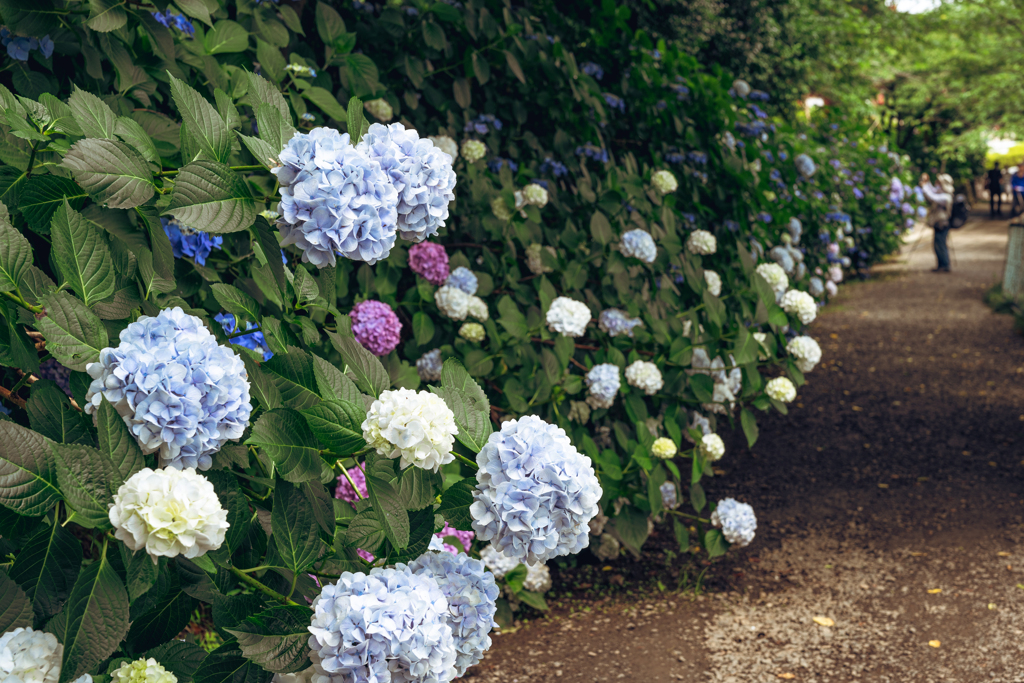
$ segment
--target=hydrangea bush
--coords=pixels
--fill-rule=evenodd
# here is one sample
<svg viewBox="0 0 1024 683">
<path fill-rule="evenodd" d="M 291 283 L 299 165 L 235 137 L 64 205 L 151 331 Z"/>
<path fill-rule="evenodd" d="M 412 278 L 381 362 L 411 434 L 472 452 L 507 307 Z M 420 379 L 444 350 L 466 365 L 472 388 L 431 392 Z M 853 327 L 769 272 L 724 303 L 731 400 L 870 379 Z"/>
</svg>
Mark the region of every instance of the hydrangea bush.
<svg viewBox="0 0 1024 683">
<path fill-rule="evenodd" d="M 785 410 L 822 355 L 808 327 L 844 278 L 890 253 L 920 205 L 896 154 L 869 124 L 822 113 L 798 128 L 765 118 L 761 93 L 703 68 L 678 50 L 633 32 L 613 4 L 596 7 L 586 23 L 549 5 L 513 8 L 493 2 L 340 6 L 335 3 L 174 2 L 153 13 L 133 5 L 0 1 L 12 68 L 0 80 L 0 413 L 1 664 L 10 676 L 30 669 L 57 683 L 90 677 L 186 683 L 311 675 L 316 681 L 453 680 L 483 655 L 491 626 L 521 604 L 544 610 L 552 569 L 583 552 L 605 562 L 643 548 L 652 520 L 669 524 L 681 553 L 711 559 L 754 539 L 755 512 L 738 501 L 709 502 L 705 487 L 727 450 L 719 433 L 736 426 L 755 444 L 758 412 Z M 212 652 L 176 639 L 201 604 L 218 637 Z"/>
</svg>

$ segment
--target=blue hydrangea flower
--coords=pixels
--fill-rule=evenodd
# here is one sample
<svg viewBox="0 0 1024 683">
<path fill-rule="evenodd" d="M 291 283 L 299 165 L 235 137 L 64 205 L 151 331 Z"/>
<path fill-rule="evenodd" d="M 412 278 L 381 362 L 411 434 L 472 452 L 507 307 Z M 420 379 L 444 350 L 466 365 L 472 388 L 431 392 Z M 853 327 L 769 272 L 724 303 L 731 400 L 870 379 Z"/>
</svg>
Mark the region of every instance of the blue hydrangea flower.
<svg viewBox="0 0 1024 683">
<path fill-rule="evenodd" d="M 587 402 L 593 409 L 610 408 L 613 403 L 621 384 L 620 373 L 618 366 L 608 363 L 603 363 L 594 366 L 584 378 L 589 391 Z"/>
<path fill-rule="evenodd" d="M 772 215 L 766 212 L 760 212 L 758 215 L 758 219 L 767 224 L 772 222 Z"/>
<path fill-rule="evenodd" d="M 416 362 L 417 371 L 421 379 L 426 382 L 437 381 L 441 380 L 441 372 L 443 365 L 443 361 L 440 348 L 435 348 L 421 356 Z"/>
<path fill-rule="evenodd" d="M 85 413 L 94 415 L 105 397 L 124 419 L 145 453 L 158 451 L 160 467 L 208 469 L 212 463 L 211 455 L 228 441 L 241 437 L 252 411 L 247 374 L 241 358 L 227 346 L 221 346 L 199 318 L 184 313 L 180 307 L 162 310 L 156 317 L 143 316 L 122 330 L 118 347 L 102 349 L 98 362 L 89 364 L 86 369 L 93 380 L 86 395 Z"/>
<path fill-rule="evenodd" d="M 267 361 L 275 355 L 270 351 L 261 330 L 255 332 L 235 337 L 229 340 L 231 344 L 242 346 L 262 354 L 263 360 Z M 222 313 L 215 316 L 214 320 L 220 324 L 227 335 L 234 334 L 237 330 L 237 322 L 235 316 L 229 313 Z M 253 329 L 257 326 L 250 321 L 247 321 L 245 330 Z"/>
<path fill-rule="evenodd" d="M 554 160 L 550 157 L 546 157 L 539 167 L 539 173 L 543 175 L 549 173 L 556 178 L 562 177 L 568 174 L 568 169 L 564 164 L 558 161 Z"/>
<path fill-rule="evenodd" d="M 478 279 L 474 273 L 464 266 L 460 266 L 451 272 L 444 285 L 454 287 L 462 291 L 471 296 L 476 294 L 478 287 Z"/>
<path fill-rule="evenodd" d="M 597 513 L 602 490 L 589 459 L 578 452 L 563 430 L 535 416 L 525 416 L 519 419 L 505 422 L 499 432 L 492 433 L 478 456 L 478 482 L 470 510 L 474 530 L 481 541 L 488 541 L 504 555 L 532 564 L 582 550 L 589 542 L 589 522 Z"/>
<path fill-rule="evenodd" d="M 604 309 L 599 315 L 598 324 L 601 330 L 613 337 L 622 335 L 633 336 L 633 328 L 642 325 L 642 320 L 638 318 L 631 318 L 622 310 L 616 308 Z"/>
<path fill-rule="evenodd" d="M 816 171 L 816 166 L 812 158 L 805 154 L 800 154 L 795 158 L 794 163 L 798 172 L 805 178 L 810 178 Z"/>
<path fill-rule="evenodd" d="M 282 236 L 281 245 L 297 245 L 303 252 L 302 260 L 321 268 L 335 265 L 337 255 L 372 265 L 388 256 L 396 238 L 398 192 L 379 163 L 351 145 L 349 135 L 322 126 L 305 133 L 297 132 L 278 156 L 282 165 L 272 170 L 280 182 L 282 199 L 278 209 L 282 215 L 277 222 Z"/>
<path fill-rule="evenodd" d="M 49 59 L 52 55 L 54 47 L 53 41 L 48 34 L 41 39 L 23 36 L 16 36 L 6 27 L 0 27 L 0 43 L 7 48 L 8 56 L 19 61 L 27 61 L 30 51 L 39 49 L 45 58 Z"/>
<path fill-rule="evenodd" d="M 625 112 L 625 101 L 621 98 L 611 93 L 604 93 L 603 97 L 607 105 L 613 110 L 618 110 L 621 112 Z"/>
<path fill-rule="evenodd" d="M 388 125 L 372 124 L 360 142 L 359 149 L 367 154 L 371 160 L 378 161 L 398 193 L 397 213 L 398 217 L 397 230 L 403 239 L 419 243 L 436 234 L 439 228 L 444 226 L 449 214 L 448 205 L 454 198 L 456 175 L 452 167 L 452 158 L 435 146 L 430 139 L 420 138 L 416 130 L 406 130 L 402 123 Z"/>
<path fill-rule="evenodd" d="M 457 654 L 452 634 L 449 603 L 435 579 L 423 573 L 416 574 L 406 565 L 399 563 L 393 567 L 373 569 L 369 574 L 344 572 L 335 584 L 327 584 L 312 605 L 314 614 L 309 628 L 310 655 L 315 671 L 327 680 L 349 683 L 446 683 L 454 677 Z"/>
<path fill-rule="evenodd" d="M 500 173 L 503 166 L 507 165 L 512 172 L 514 173 L 518 171 L 518 164 L 510 159 L 499 157 L 497 157 L 487 162 L 488 169 L 493 173 Z"/>
<path fill-rule="evenodd" d="M 168 28 L 174 28 L 180 31 L 189 39 L 193 39 L 195 31 L 194 26 L 187 18 L 180 14 L 174 13 L 169 8 L 162 12 L 151 12 L 152 16 L 161 24 Z"/>
<path fill-rule="evenodd" d="M 769 94 L 763 91 L 755 89 L 750 92 L 747 99 L 754 101 L 760 101 L 767 102 L 770 98 Z"/>
<path fill-rule="evenodd" d="M 657 248 L 653 239 L 649 233 L 641 229 L 635 229 L 622 234 L 621 252 L 626 256 L 636 258 L 646 263 L 653 263 L 657 255 Z"/>
<path fill-rule="evenodd" d="M 743 547 L 747 545 L 754 539 L 756 527 L 756 518 L 752 507 L 748 504 L 739 502 L 731 498 L 726 498 L 719 502 L 710 519 L 713 526 L 721 528 L 725 538 L 732 546 Z"/>
<path fill-rule="evenodd" d="M 493 574 L 485 568 L 484 563 L 461 552 L 454 554 L 444 551 L 439 538 L 432 539 L 432 549 L 410 564 L 410 568 L 414 573 L 431 577 L 436 581 L 449 604 L 447 624 L 451 627 L 456 653 L 455 678 L 463 676 L 468 668 L 480 662 L 491 645 L 490 630 L 497 625 L 494 618 L 499 590 Z M 440 552 L 434 552 L 436 540 Z"/>
<path fill-rule="evenodd" d="M 485 134 L 492 128 L 496 131 L 502 130 L 503 124 L 501 120 L 490 114 L 480 114 L 477 118 L 466 123 L 464 129 L 465 132 L 474 132 L 482 135 Z"/>
<path fill-rule="evenodd" d="M 586 157 L 602 163 L 607 163 L 609 160 L 609 155 L 606 149 L 597 146 L 591 143 L 586 143 L 585 145 L 577 147 L 575 151 L 577 156 L 586 156 Z"/>
<path fill-rule="evenodd" d="M 581 65 L 581 70 L 586 74 L 593 77 L 597 80 L 601 80 L 603 78 L 604 72 L 601 66 L 593 62 L 586 62 Z"/>
<path fill-rule="evenodd" d="M 160 218 L 163 228 L 171 243 L 174 258 L 190 257 L 200 266 L 205 266 L 206 261 L 213 249 L 221 249 L 223 242 L 223 237 L 219 235 L 213 235 L 193 229 L 180 223 L 175 219 Z"/>
<path fill-rule="evenodd" d="M 674 509 L 679 506 L 677 486 L 673 483 L 675 482 L 667 481 L 659 487 L 662 498 L 663 506 L 669 509 Z"/>
</svg>

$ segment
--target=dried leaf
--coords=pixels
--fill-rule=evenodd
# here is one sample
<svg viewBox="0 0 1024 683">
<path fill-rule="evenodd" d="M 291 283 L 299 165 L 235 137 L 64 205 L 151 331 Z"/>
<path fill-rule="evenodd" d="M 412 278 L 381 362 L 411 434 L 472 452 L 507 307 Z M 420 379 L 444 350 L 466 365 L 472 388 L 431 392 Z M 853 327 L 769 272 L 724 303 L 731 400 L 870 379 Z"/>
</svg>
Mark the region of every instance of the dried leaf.
<svg viewBox="0 0 1024 683">
<path fill-rule="evenodd" d="M 942 592 L 942 588 L 935 588 L 933 589 L 928 589 L 927 592 L 929 594 L 937 594 Z"/>
<path fill-rule="evenodd" d="M 781 673 L 777 675 L 778 678 L 783 679 L 789 680 L 794 679 L 796 678 L 795 674 L 786 672 L 788 673 Z"/>
<path fill-rule="evenodd" d="M 817 624 L 827 627 L 831 627 L 835 625 L 834 620 L 830 618 L 821 616 L 817 616 L 812 619 Z"/>
<path fill-rule="evenodd" d="M 1010 557 L 1011 553 L 1003 551 L 999 551 L 1001 552 L 997 552 L 997 556 L 1002 557 Z"/>
<path fill-rule="evenodd" d="M 934 648 L 938 648 L 941 646 L 941 642 L 938 640 L 930 640 L 928 643 L 929 646 Z"/>
</svg>

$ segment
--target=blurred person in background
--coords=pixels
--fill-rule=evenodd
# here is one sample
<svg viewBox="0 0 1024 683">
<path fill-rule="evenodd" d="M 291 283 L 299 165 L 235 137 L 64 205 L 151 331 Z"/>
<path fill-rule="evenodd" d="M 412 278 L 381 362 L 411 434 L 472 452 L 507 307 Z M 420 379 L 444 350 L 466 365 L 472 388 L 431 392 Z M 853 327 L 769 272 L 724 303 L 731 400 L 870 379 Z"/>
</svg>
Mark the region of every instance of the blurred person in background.
<svg viewBox="0 0 1024 683">
<path fill-rule="evenodd" d="M 933 244 L 937 260 L 937 267 L 931 272 L 950 272 L 947 241 L 950 228 L 949 222 L 954 190 L 952 178 L 946 173 L 938 174 L 937 179 L 937 185 L 932 183 L 929 174 L 923 173 L 920 179 L 920 185 L 928 205 L 928 212 L 925 219 L 926 223 L 933 228 L 934 233 Z"/>
<path fill-rule="evenodd" d="M 999 162 L 995 162 L 993 168 L 987 174 L 988 179 L 987 188 L 990 194 L 990 217 L 1001 216 L 1001 209 L 1003 186 L 1003 171 L 1001 170 Z"/>
<path fill-rule="evenodd" d="M 1011 177 L 1011 185 L 1013 196 L 1013 202 L 1011 212 L 1011 216 L 1017 216 L 1024 212 L 1024 161 L 1016 167 L 1016 170 Z"/>
</svg>

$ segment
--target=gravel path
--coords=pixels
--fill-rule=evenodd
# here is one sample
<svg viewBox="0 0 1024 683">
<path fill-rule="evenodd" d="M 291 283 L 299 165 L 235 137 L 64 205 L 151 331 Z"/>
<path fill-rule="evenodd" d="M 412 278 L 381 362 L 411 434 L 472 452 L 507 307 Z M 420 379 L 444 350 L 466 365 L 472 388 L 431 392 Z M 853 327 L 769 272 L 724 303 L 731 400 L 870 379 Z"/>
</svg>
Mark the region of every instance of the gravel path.
<svg viewBox="0 0 1024 683">
<path fill-rule="evenodd" d="M 602 585 L 631 572 L 626 558 L 604 573 L 595 567 L 594 596 L 497 638 L 490 654 L 472 674 L 481 683 L 541 683 L 547 681 L 839 682 L 858 681 L 905 683 L 984 681 L 1014 683 L 1024 680 L 1024 345 L 1008 316 L 993 315 L 981 300 L 984 290 L 1001 277 L 1007 222 L 978 220 L 953 233 L 954 273 L 934 275 L 929 230 L 914 249 L 915 234 L 897 261 L 878 268 L 872 281 L 848 285 L 810 331 L 823 346 L 824 362 L 810 377 L 788 417 L 765 418 L 753 453 L 735 433 L 722 464 L 727 473 L 709 483 L 709 497 L 732 495 L 753 504 L 760 521 L 756 542 L 713 567 L 707 594 L 650 591 L 626 597 L 596 597 Z"/>
</svg>

